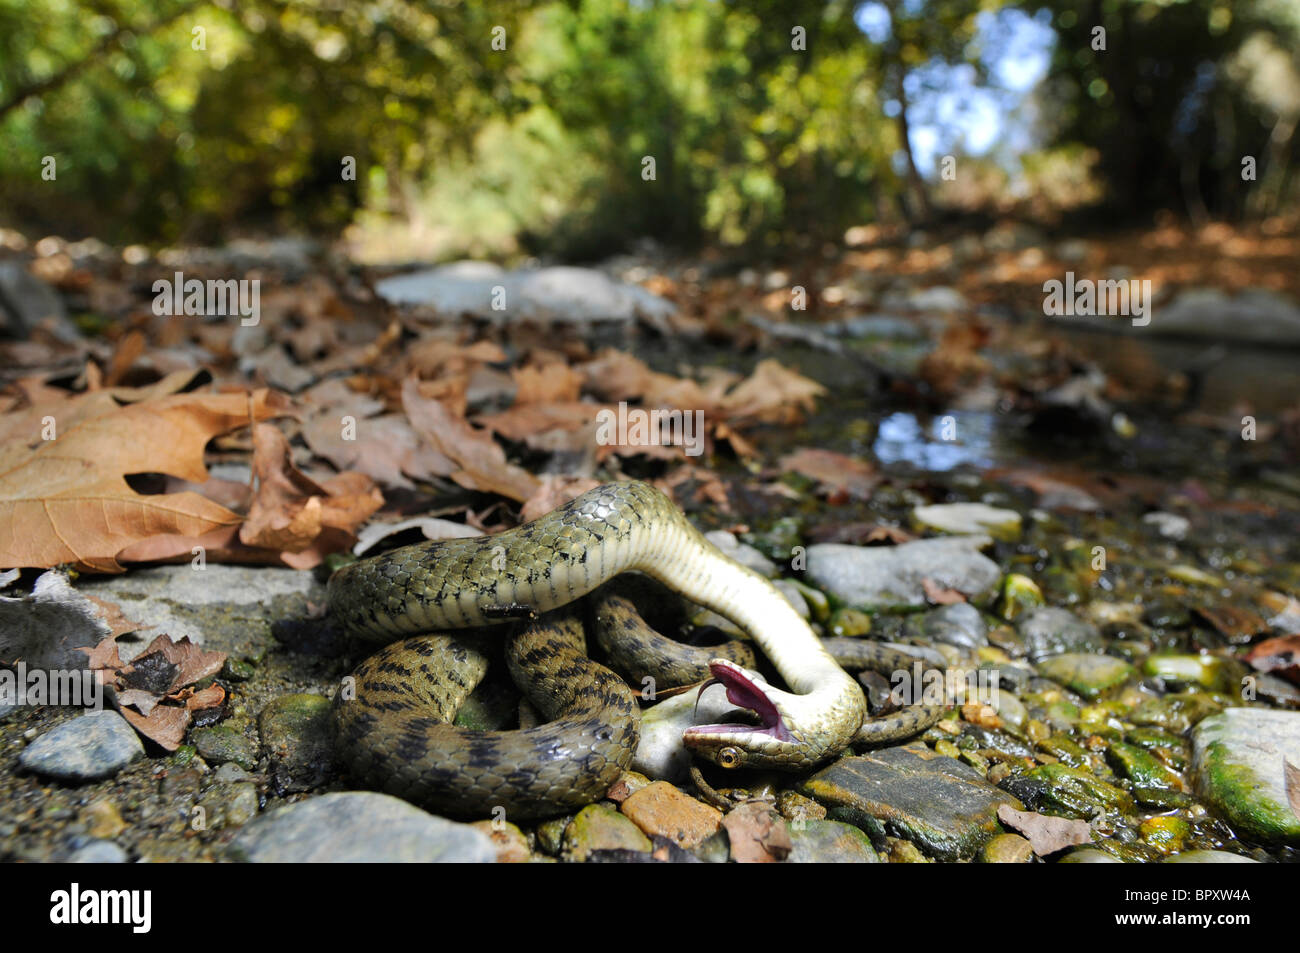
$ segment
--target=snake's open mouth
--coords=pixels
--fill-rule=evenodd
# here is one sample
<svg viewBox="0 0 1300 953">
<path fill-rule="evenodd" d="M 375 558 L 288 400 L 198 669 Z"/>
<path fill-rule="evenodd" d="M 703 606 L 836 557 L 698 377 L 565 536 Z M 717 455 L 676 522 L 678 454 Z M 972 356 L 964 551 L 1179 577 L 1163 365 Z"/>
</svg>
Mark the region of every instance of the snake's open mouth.
<svg viewBox="0 0 1300 953">
<path fill-rule="evenodd" d="M 750 678 L 742 668 L 721 662 L 711 662 L 709 667 L 715 681 L 725 687 L 728 700 L 739 707 L 753 711 L 760 720 L 762 726 L 745 729 L 755 734 L 765 734 L 782 741 L 793 740 L 776 705 L 765 695 L 763 689 Z M 733 723 L 691 726 L 690 732 L 702 734 L 719 733 L 734 733 L 742 726 Z"/>
</svg>

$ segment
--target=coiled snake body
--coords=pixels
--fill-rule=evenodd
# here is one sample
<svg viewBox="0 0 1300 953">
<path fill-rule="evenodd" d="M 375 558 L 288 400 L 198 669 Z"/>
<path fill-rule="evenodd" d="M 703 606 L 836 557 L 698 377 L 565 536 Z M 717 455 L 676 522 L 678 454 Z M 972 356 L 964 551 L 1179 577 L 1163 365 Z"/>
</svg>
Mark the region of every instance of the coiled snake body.
<svg viewBox="0 0 1300 953">
<path fill-rule="evenodd" d="M 329 582 L 329 608 L 333 617 L 352 634 L 383 641 L 414 633 L 492 625 L 552 612 L 577 600 L 620 573 L 637 570 L 740 625 L 766 655 L 792 691 L 776 690 L 759 673 L 718 657 L 708 667 L 733 704 L 754 712 L 761 724 L 694 725 L 682 739 L 696 753 L 725 767 L 760 766 L 793 770 L 813 766 L 839 753 L 857 737 L 867 708 L 861 689 L 830 655 L 805 621 L 767 579 L 724 556 L 696 530 L 666 496 L 646 483 L 622 482 L 595 488 L 540 519 L 495 536 L 439 541 L 407 547 L 340 569 Z M 471 687 L 437 688 L 448 655 L 472 651 L 445 637 L 408 640 L 364 664 L 357 674 L 355 699 L 337 704 L 340 749 L 355 773 L 390 792 L 452 813 L 485 815 L 499 804 L 514 818 L 556 813 L 599 797 L 628 762 L 637 743 L 635 699 L 617 677 L 582 655 L 573 617 L 544 615 L 511 638 L 506 650 L 513 669 L 534 669 L 532 700 L 551 698 L 544 713 L 561 719 L 539 728 L 513 732 L 473 732 L 444 723 Z"/>
</svg>

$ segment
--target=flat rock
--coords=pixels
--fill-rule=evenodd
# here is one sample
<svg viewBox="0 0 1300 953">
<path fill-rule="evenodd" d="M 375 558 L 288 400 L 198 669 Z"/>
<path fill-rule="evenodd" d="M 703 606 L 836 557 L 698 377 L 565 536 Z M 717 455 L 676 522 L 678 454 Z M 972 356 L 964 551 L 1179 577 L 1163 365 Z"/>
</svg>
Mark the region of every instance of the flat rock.
<svg viewBox="0 0 1300 953">
<path fill-rule="evenodd" d="M 60 339 L 71 342 L 80 339 L 78 331 L 70 321 L 59 293 L 47 283 L 31 274 L 21 260 L 0 261 L 0 321 L 12 337 L 26 339 L 35 328 L 44 324 Z"/>
<path fill-rule="evenodd" d="M 1020 514 L 1012 510 L 999 508 L 976 502 L 926 505 L 913 509 L 912 517 L 921 527 L 953 534 L 989 534 L 999 539 L 1010 540 L 1018 539 L 1021 533 L 1022 520 Z"/>
<path fill-rule="evenodd" d="M 70 782 L 88 781 L 113 776 L 145 752 L 136 733 L 116 711 L 105 710 L 85 714 L 62 724 L 42 735 L 24 750 L 19 760 L 23 767 L 40 775 Z"/>
<path fill-rule="evenodd" d="M 798 790 L 827 806 L 834 819 L 846 820 L 866 830 L 904 838 L 917 844 L 924 852 L 941 860 L 949 861 L 974 856 L 986 842 L 1001 831 L 996 812 L 1003 803 L 1022 810 L 1021 802 L 986 781 L 977 770 L 955 759 L 935 753 L 923 745 L 916 743 L 843 759 L 802 782 Z"/>
<path fill-rule="evenodd" d="M 1141 330 L 1152 334 L 1197 337 L 1210 337 L 1216 340 L 1248 342 L 1278 346 L 1300 346 L 1300 306 L 1288 297 L 1268 289 L 1246 289 L 1233 296 L 1214 288 L 1191 288 L 1180 293 L 1170 303 L 1155 309 L 1150 325 Z"/>
<path fill-rule="evenodd" d="M 563 852 L 566 859 L 576 862 L 588 861 L 593 853 L 608 851 L 647 853 L 652 849 L 652 842 L 631 820 L 614 810 L 602 804 L 590 804 L 581 809 L 564 829 Z"/>
<path fill-rule="evenodd" d="M 496 321 L 529 320 L 583 324 L 598 322 L 628 323 L 640 317 L 653 322 L 664 320 L 677 310 L 670 302 L 638 286 L 616 280 L 597 270 L 571 267 L 555 267 L 509 271 L 487 262 L 463 261 L 431 269 L 387 278 L 376 285 L 377 292 L 391 303 L 428 306 L 445 315 L 469 314 Z"/>
<path fill-rule="evenodd" d="M 1204 849 L 1200 850 L 1185 851 L 1165 859 L 1163 863 L 1259 863 L 1259 861 L 1246 856 L 1225 851 Z"/>
<path fill-rule="evenodd" d="M 714 530 L 705 534 L 706 538 L 730 558 L 770 578 L 777 575 L 777 568 L 775 564 L 754 547 L 741 542 L 731 533 L 724 530 Z"/>
<path fill-rule="evenodd" d="M 324 795 L 274 810 L 245 825 L 228 846 L 231 859 L 267 863 L 414 863 L 431 862 L 454 863 L 495 863 L 497 852 L 490 838 L 474 827 L 431 815 L 393 796 L 369 792 L 345 792 Z"/>
<path fill-rule="evenodd" d="M 1198 792 L 1241 835 L 1268 843 L 1300 844 L 1300 819 L 1288 800 L 1284 769 L 1287 762 L 1300 769 L 1300 712 L 1244 708 L 1230 708 L 1199 721 L 1193 732 L 1193 771 Z"/>
<path fill-rule="evenodd" d="M 961 602 L 937 608 L 907 620 L 906 629 L 908 633 L 927 640 L 956 646 L 961 648 L 974 649 L 988 645 L 988 627 L 980 611 L 970 603 Z"/>
<path fill-rule="evenodd" d="M 141 641 L 118 641 L 123 660 L 130 660 L 159 632 L 167 632 L 175 642 L 187 636 L 195 643 L 231 654 L 253 654 L 272 641 L 270 623 L 279 618 L 305 615 L 307 601 L 324 602 L 325 590 L 310 572 L 276 567 L 223 565 L 209 562 L 200 570 L 188 563 L 136 569 L 122 575 L 89 579 L 79 583 L 76 590 L 117 603 L 128 617 L 151 629 Z"/>
<path fill-rule="evenodd" d="M 792 863 L 880 863 L 881 859 L 873 849 L 870 839 L 858 828 L 843 822 L 828 820 L 806 820 L 790 825 L 790 835 L 793 847 L 785 862 Z"/>
<path fill-rule="evenodd" d="M 955 589 L 973 598 L 989 593 L 1001 577 L 999 566 L 979 551 L 993 543 L 989 536 L 977 535 L 918 540 L 895 546 L 869 547 L 830 543 L 811 545 L 807 551 L 807 570 L 809 579 L 847 605 L 869 609 L 907 608 L 927 605 L 927 599 L 921 580 L 928 578 L 942 587 Z"/>
<path fill-rule="evenodd" d="M 1096 627 L 1080 619 L 1067 610 L 1054 607 L 1040 607 L 1025 612 L 1017 621 L 1017 629 L 1024 642 L 1026 652 L 1030 660 L 1036 663 L 1054 655 L 1077 652 L 1098 652 L 1104 649 L 1106 643 Z"/>
</svg>

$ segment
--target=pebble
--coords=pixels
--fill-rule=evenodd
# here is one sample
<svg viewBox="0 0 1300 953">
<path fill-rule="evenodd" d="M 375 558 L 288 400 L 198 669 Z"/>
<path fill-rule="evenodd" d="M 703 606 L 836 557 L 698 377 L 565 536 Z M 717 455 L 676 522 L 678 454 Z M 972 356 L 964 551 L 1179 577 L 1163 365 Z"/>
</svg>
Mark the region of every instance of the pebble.
<svg viewBox="0 0 1300 953">
<path fill-rule="evenodd" d="M 1164 859 L 1163 863 L 1259 863 L 1256 859 L 1226 851 L 1205 849 L 1199 850 L 1186 851 Z"/>
<path fill-rule="evenodd" d="M 86 714 L 63 723 L 39 737 L 24 750 L 19 760 L 23 767 L 43 776 L 73 782 L 95 780 L 112 776 L 144 754 L 144 749 L 136 733 L 116 711 L 106 710 Z"/>
<path fill-rule="evenodd" d="M 1134 673 L 1132 666 L 1120 659 L 1108 655 L 1085 653 L 1068 652 L 1045 659 L 1036 666 L 1040 675 L 1069 688 L 1086 698 L 1093 699 L 1127 681 Z"/>
<path fill-rule="evenodd" d="M 996 836 L 983 846 L 978 859 L 986 863 L 1029 863 L 1034 855 L 1032 846 L 1028 840 L 1018 834 L 1002 834 Z"/>
<path fill-rule="evenodd" d="M 113 863 L 127 863 L 129 858 L 125 850 L 117 844 L 107 840 L 94 840 L 78 848 L 68 855 L 65 862 L 70 863 L 92 863 L 96 864 Z"/>
<path fill-rule="evenodd" d="M 1081 620 L 1068 610 L 1052 607 L 1044 607 L 1029 610 L 1017 620 L 1017 629 L 1024 641 L 1024 646 L 1030 660 L 1036 664 L 1049 657 L 1066 653 L 1089 652 L 1101 652 L 1104 648 L 1104 640 L 1095 626 Z"/>
<path fill-rule="evenodd" d="M 519 827 L 511 823 L 495 819 L 472 822 L 470 826 L 486 834 L 492 842 L 496 851 L 496 859 L 498 863 L 527 863 L 532 856 L 527 837 Z"/>
<path fill-rule="evenodd" d="M 253 770 L 257 763 L 257 754 L 255 746 L 240 730 L 228 725 L 218 725 L 210 727 L 197 729 L 190 734 L 190 740 L 198 754 L 211 765 L 222 765 L 232 763 L 245 770 Z"/>
<path fill-rule="evenodd" d="M 722 812 L 691 797 L 665 781 L 657 781 L 629 795 L 621 805 L 621 812 L 648 836 L 663 836 L 687 850 L 696 847 L 718 830 L 722 820 Z"/>
<path fill-rule="evenodd" d="M 396 797 L 370 792 L 344 792 L 328 794 L 276 809 L 245 825 L 228 846 L 230 857 L 235 860 L 272 863 L 391 863 L 400 862 L 495 863 L 497 852 L 490 838 L 475 828 L 426 813 Z"/>
<path fill-rule="evenodd" d="M 1014 541 L 1021 536 L 1022 520 L 1020 514 L 1012 510 L 994 507 L 982 502 L 937 504 L 918 507 L 913 510 L 912 515 L 917 524 L 923 528 L 954 534 L 988 534 L 999 540 Z"/>
</svg>

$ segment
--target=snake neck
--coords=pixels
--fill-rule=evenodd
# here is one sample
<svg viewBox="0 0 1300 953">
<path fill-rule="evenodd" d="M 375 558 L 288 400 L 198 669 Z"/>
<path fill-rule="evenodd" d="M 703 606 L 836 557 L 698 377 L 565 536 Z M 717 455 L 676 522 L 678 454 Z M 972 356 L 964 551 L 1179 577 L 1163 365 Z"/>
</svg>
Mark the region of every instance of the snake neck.
<svg viewBox="0 0 1300 953">
<path fill-rule="evenodd" d="M 861 693 L 849 675 L 835 662 L 805 620 L 767 578 L 725 556 L 683 517 L 661 536 L 646 558 L 633 567 L 655 578 L 699 604 L 722 615 L 748 632 L 795 693 L 806 696 L 845 695 L 861 700 Z M 701 547 L 717 556 L 702 570 L 698 554 Z"/>
</svg>

